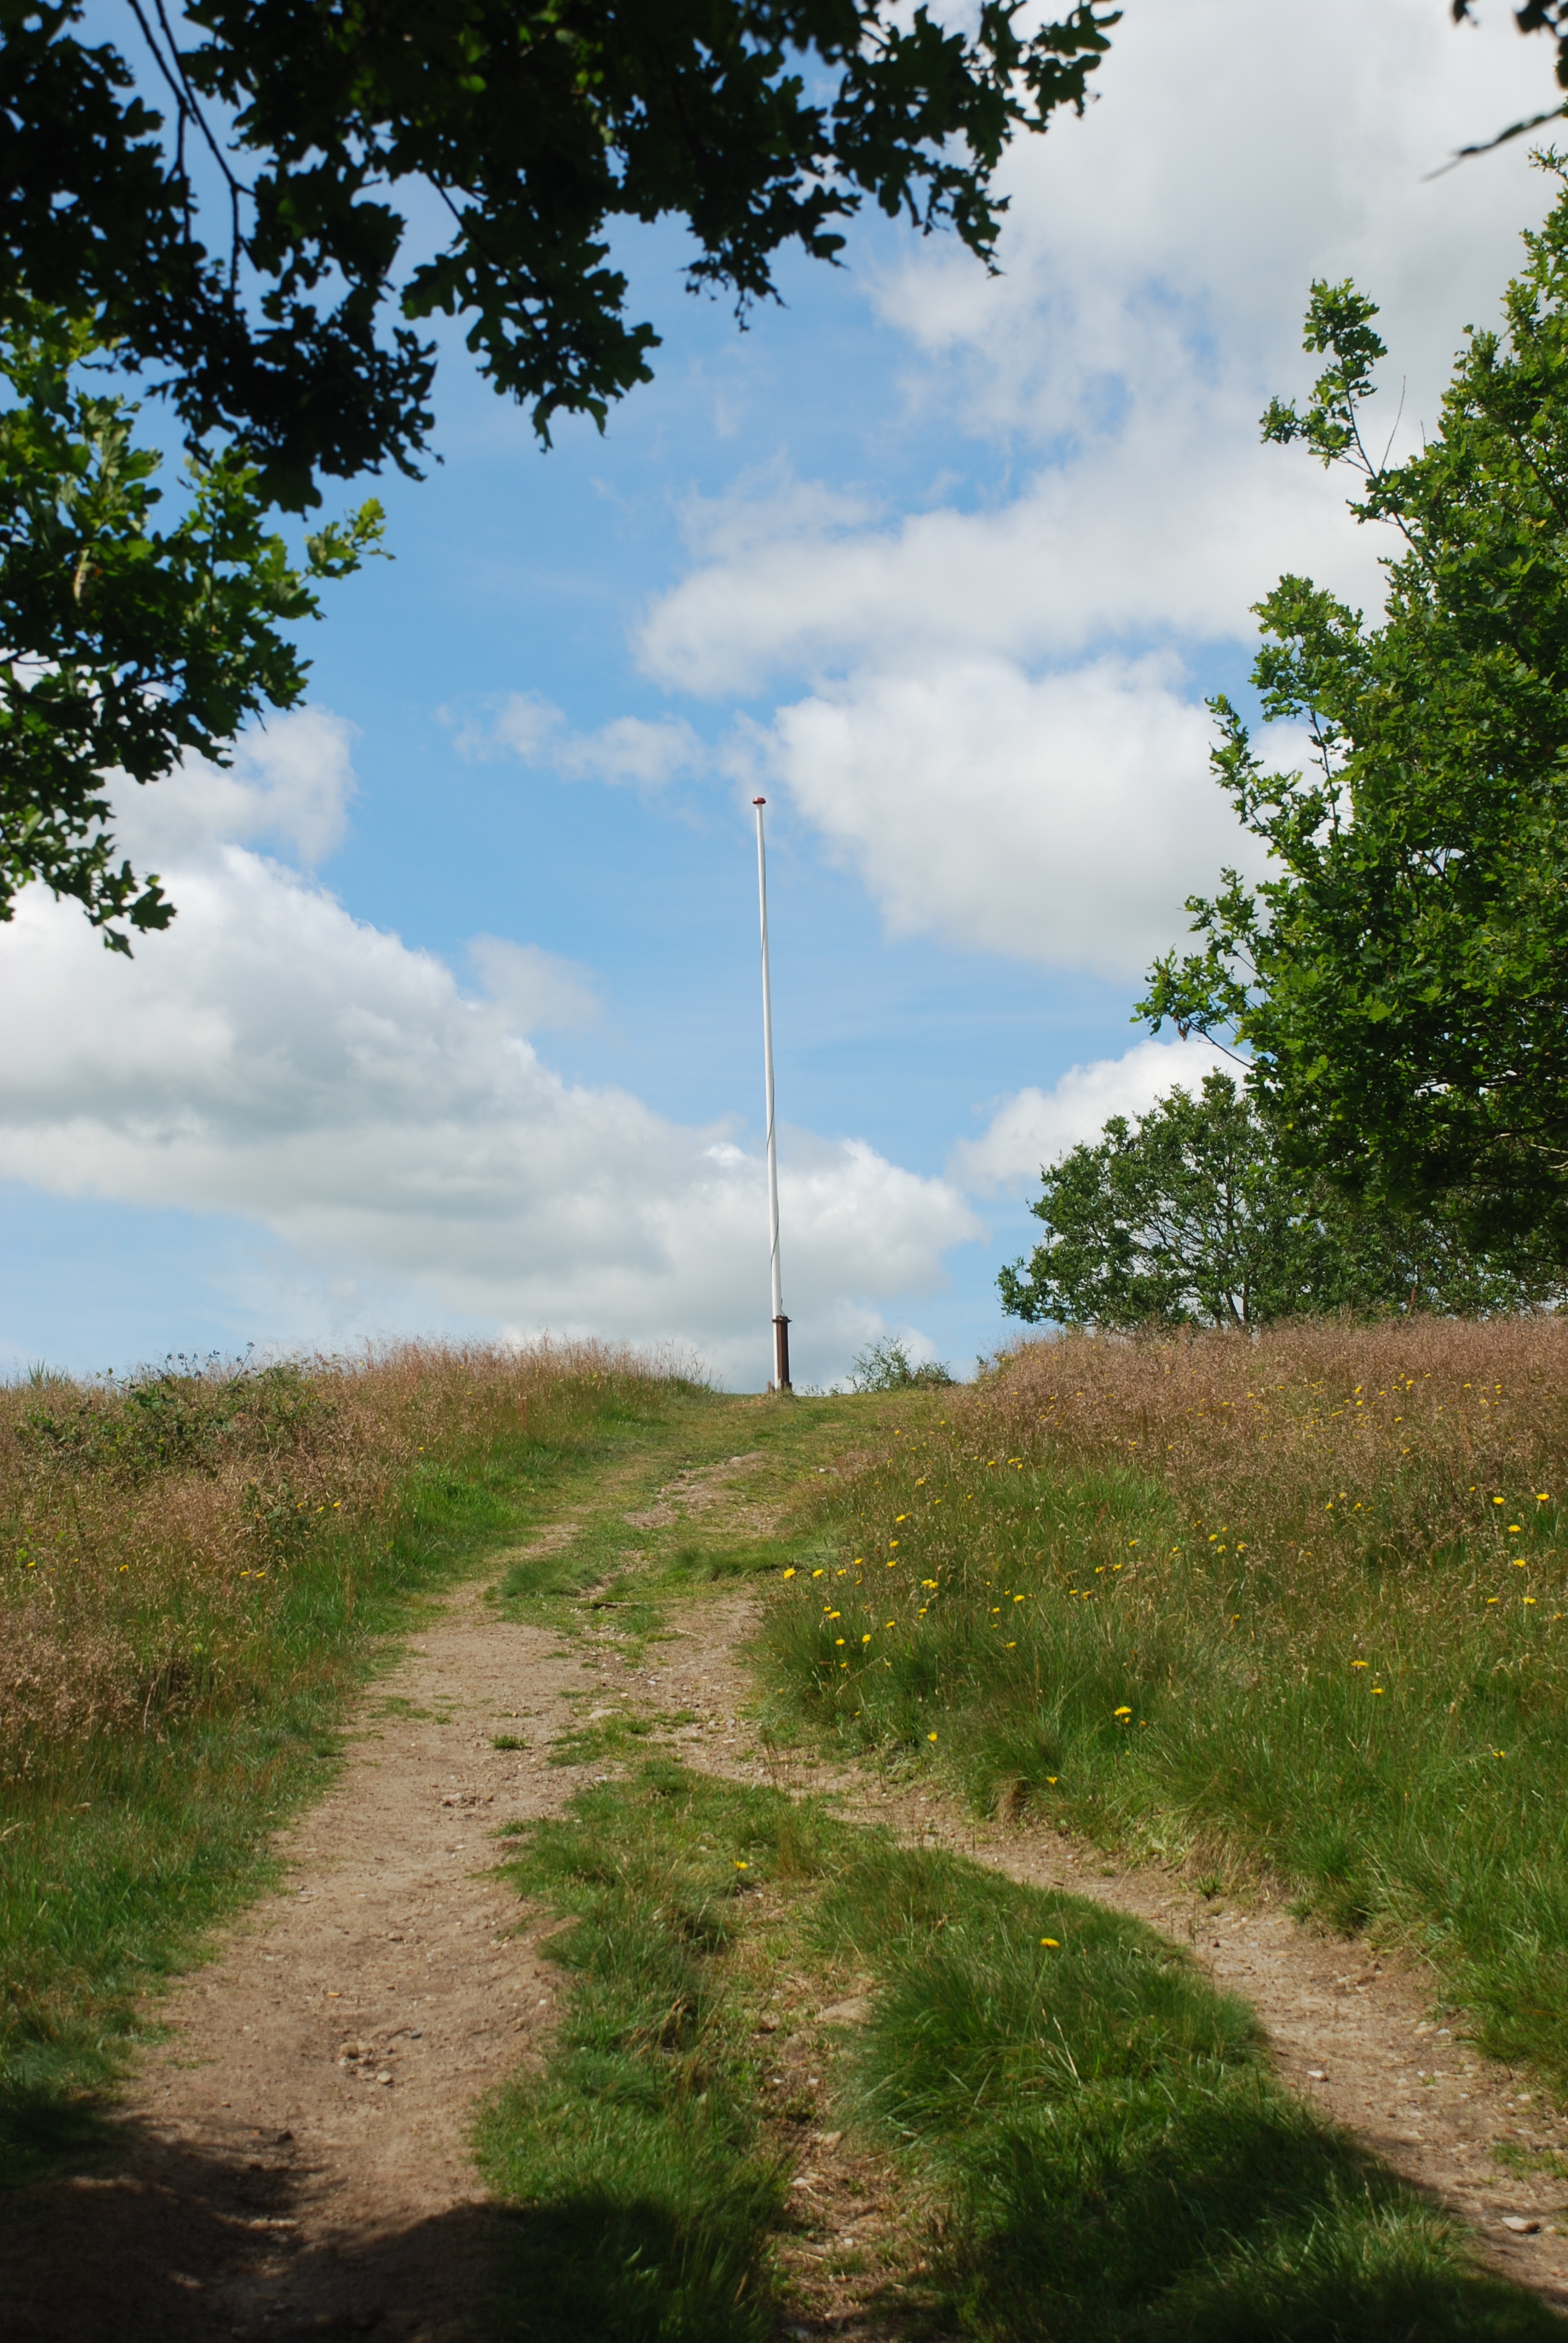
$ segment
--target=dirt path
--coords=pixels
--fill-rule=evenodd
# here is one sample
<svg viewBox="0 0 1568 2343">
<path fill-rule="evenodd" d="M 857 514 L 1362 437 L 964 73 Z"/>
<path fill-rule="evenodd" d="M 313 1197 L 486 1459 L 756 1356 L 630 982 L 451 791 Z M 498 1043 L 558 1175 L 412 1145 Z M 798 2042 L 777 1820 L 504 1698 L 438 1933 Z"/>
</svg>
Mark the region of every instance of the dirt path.
<svg viewBox="0 0 1568 2343">
<path fill-rule="evenodd" d="M 595 1708 L 602 1654 L 562 1647 L 558 1634 L 498 1620 L 481 1586 L 467 1585 L 433 1609 L 399 1664 L 373 1689 L 339 1783 L 282 1841 L 286 1884 L 255 1907 L 217 1961 L 190 1976 L 159 2011 L 170 2031 L 115 2115 L 118 2151 L 107 2170 L 27 2191 L 0 2256 L 8 2337 L 91 2343 L 108 2338 L 316 2337 L 364 2333 L 434 2343 L 472 2335 L 484 2298 L 490 2219 L 464 2143 L 476 2101 L 513 2069 L 550 2013 L 550 1974 L 516 1929 L 516 1894 L 490 1875 L 498 1825 L 559 1808 L 586 1769 L 547 1765 L 548 1742 Z M 528 1741 L 524 1751 L 492 1746 L 504 1735 Z"/>
<path fill-rule="evenodd" d="M 1418 1967 L 1302 1926 L 1268 1900 L 1206 1899 L 1174 1875 L 1105 1865 L 1092 1849 L 1045 1829 L 976 1823 L 941 1795 L 889 1785 L 865 1767 L 835 1773 L 813 1759 L 783 1759 L 760 1750 L 746 1718 L 755 1690 L 740 1650 L 759 1615 L 755 1595 L 708 1603 L 679 1618 L 656 1664 L 659 1704 L 693 1711 L 695 1721 L 671 1735 L 692 1764 L 735 1778 L 840 1795 L 846 1817 L 887 1825 L 910 1843 L 950 1846 L 1031 1885 L 1059 1887 L 1134 1915 L 1190 1946 L 1218 1984 L 1245 1996 L 1269 2036 L 1281 2076 L 1476 2233 L 1487 2261 L 1515 2281 L 1568 2309 L 1568 2179 L 1552 2176 L 1552 2158 L 1568 2177 L 1568 2126 L 1523 2079 L 1480 2056 L 1431 2016 L 1432 1983 Z M 813 2157 L 813 2177 L 825 2201 L 851 2202 L 857 2191 L 853 2144 L 834 2139 Z M 1493 2155 L 1496 2147 L 1547 2169 L 1511 2169 Z M 848 2289 L 838 2317 L 854 2317 Z"/>
<path fill-rule="evenodd" d="M 889 1825 L 909 1843 L 948 1845 L 1033 1885 L 1055 1886 L 1133 1915 L 1191 1947 L 1219 1985 L 1245 1996 L 1268 2035 L 1281 2077 L 1477 2233 L 1489 2263 L 1568 2309 L 1568 2124 L 1525 2079 L 1483 2057 L 1432 2016 L 1432 1980 L 1416 1966 L 1303 1926 L 1266 1898 L 1206 1899 L 1176 1875 L 1106 1865 L 1093 1849 L 1044 1828 L 977 1823 L 940 1795 L 889 1785 L 865 1767 L 837 1778 L 821 1764 L 764 1760 L 743 1728 L 752 1688 L 739 1650 L 758 1614 L 757 1604 L 731 1604 L 724 1624 L 728 1651 L 704 1622 L 691 1624 L 665 1681 L 702 1720 L 687 1730 L 693 1762 L 749 1780 L 770 1779 L 795 1789 L 839 1790 L 846 1816 Z M 1523 2169 L 1498 2160 L 1498 2147 Z"/>
<path fill-rule="evenodd" d="M 1568 2188 L 1544 2173 L 1513 2175 L 1491 2155 L 1499 2144 L 1527 2158 L 1568 2150 L 1568 2130 L 1511 2077 L 1431 2024 L 1422 1976 L 1307 1930 L 1270 1904 L 1208 1903 L 1173 1876 L 1105 1867 L 1089 1850 L 1040 1830 L 972 1825 L 937 1795 L 762 1751 L 746 1717 L 753 1689 L 739 1649 L 759 1614 L 756 1593 L 708 1594 L 681 1605 L 648 1646 L 627 1643 L 605 1612 L 578 1638 L 505 1619 L 479 1583 L 433 1604 L 397 1665 L 370 1693 L 338 1785 L 283 1842 L 286 1884 L 255 1908 L 217 1961 L 186 1979 L 161 2009 L 170 2031 L 116 2115 L 116 2152 L 107 2167 L 22 2192 L 0 2245 L 0 2292 L 17 2343 L 102 2343 L 102 2338 L 296 2338 L 368 2333 L 414 2343 L 465 2343 L 486 2333 L 485 2296 L 496 2226 L 465 2149 L 475 2104 L 531 2055 L 552 2014 L 551 1972 L 518 1925 L 514 1892 L 490 1874 L 501 1825 L 558 1810 L 595 1765 L 550 1765 L 549 1744 L 572 1728 L 628 1715 L 689 1717 L 665 1732 L 696 1766 L 740 1778 L 842 1794 L 847 1815 L 886 1823 L 912 1842 L 955 1845 L 1019 1878 L 1103 1900 L 1189 1942 L 1219 1982 L 1245 1993 L 1269 2033 L 1283 2076 L 1475 2229 L 1497 2267 L 1568 2306 Z M 676 1478 L 628 1522 L 649 1529 L 698 1515 L 756 1534 L 767 1525 L 755 1456 Z M 828 2226 L 857 2217 L 852 2144 L 818 2137 L 811 2169 Z M 833 2308 L 839 2332 L 858 2331 L 851 2289 Z"/>
</svg>

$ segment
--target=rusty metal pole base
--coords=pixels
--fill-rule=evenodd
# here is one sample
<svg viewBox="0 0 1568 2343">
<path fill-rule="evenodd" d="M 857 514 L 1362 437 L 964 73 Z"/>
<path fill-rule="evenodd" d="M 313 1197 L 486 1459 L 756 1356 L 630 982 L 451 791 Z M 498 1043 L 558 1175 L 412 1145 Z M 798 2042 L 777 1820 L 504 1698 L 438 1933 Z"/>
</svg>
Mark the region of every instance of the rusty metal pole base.
<svg viewBox="0 0 1568 2343">
<path fill-rule="evenodd" d="M 773 1319 L 775 1375 L 773 1387 L 779 1393 L 788 1393 L 791 1391 L 789 1352 L 789 1319 L 784 1314 Z"/>
</svg>

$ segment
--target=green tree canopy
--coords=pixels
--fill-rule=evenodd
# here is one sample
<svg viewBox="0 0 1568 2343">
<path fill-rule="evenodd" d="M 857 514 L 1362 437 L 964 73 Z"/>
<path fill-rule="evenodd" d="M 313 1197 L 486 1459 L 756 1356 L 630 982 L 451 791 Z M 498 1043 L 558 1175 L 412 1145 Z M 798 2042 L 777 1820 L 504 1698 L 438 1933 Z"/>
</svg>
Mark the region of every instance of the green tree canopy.
<svg viewBox="0 0 1568 2343">
<path fill-rule="evenodd" d="M 434 355 L 418 325 L 438 314 L 465 318 L 469 347 L 497 387 L 528 403 L 542 434 L 558 410 L 594 414 L 648 375 L 653 327 L 626 319 L 627 283 L 605 240 L 617 220 L 683 219 L 696 242 L 687 280 L 752 302 L 774 293 L 774 257 L 787 243 L 829 261 L 865 198 L 928 229 L 945 224 L 989 261 L 1004 206 L 990 181 L 1010 136 L 1082 103 L 1114 15 L 1080 0 L 1059 21 L 1022 33 L 1023 0 L 980 0 L 965 32 L 882 0 L 387 0 L 303 6 L 298 0 L 129 0 L 130 54 L 86 35 L 85 0 L 0 0 L 0 104 L 6 158 L 0 210 L 0 320 L 25 297 L 85 317 L 166 388 L 194 439 L 242 441 L 267 497 L 300 509 L 315 500 L 317 475 L 346 477 L 388 461 L 411 469 L 427 440 Z"/>
<path fill-rule="evenodd" d="M 1390 467 L 1374 453 L 1364 414 L 1383 346 L 1372 327 L 1375 307 L 1351 286 L 1313 286 L 1305 346 L 1329 357 L 1305 414 L 1276 401 L 1264 418 L 1264 437 L 1356 468 L 1363 485 L 1352 511 L 1397 531 L 1382 617 L 1372 622 L 1305 578 L 1286 576 L 1258 608 L 1265 638 L 1253 671 L 1267 719 L 1304 727 L 1302 769 L 1265 769 L 1230 702 L 1211 702 L 1221 729 L 1214 767 L 1243 824 L 1269 850 L 1269 875 L 1253 886 L 1227 870 L 1217 896 L 1189 901 L 1202 949 L 1158 962 L 1140 1013 L 1246 1047 L 1253 1091 L 1293 1157 L 1365 1201 L 1422 1210 L 1447 1197 L 1483 1244 L 1529 1235 L 1568 1262 L 1568 186 L 1563 191 L 1505 297 L 1503 332 L 1470 332 L 1432 437 L 1410 461 Z"/>
<path fill-rule="evenodd" d="M 1332 1188 L 1305 1179 L 1282 1160 L 1268 1127 L 1235 1081 L 1212 1071 L 1196 1098 L 1181 1088 L 1136 1121 L 1113 1116 L 1097 1142 L 1080 1144 L 1042 1172 L 1043 1193 L 1030 1208 L 1047 1228 L 1046 1241 L 998 1276 L 1005 1312 L 1024 1320 L 1130 1331 L 1150 1326 L 1253 1327 L 1286 1318 L 1345 1310 L 1362 1312 L 1416 1307 L 1466 1314 L 1524 1307 L 1554 1296 L 1553 1271 L 1523 1254 L 1503 1263 L 1477 1256 L 1454 1225 L 1393 1212 L 1358 1211 Z"/>
<path fill-rule="evenodd" d="M 370 502 L 347 524 L 312 536 L 301 568 L 266 526 L 257 471 L 233 452 L 192 459 L 181 510 L 163 522 L 158 453 L 133 445 L 134 407 L 93 382 L 94 331 L 35 303 L 0 342 L 0 376 L 13 387 L 17 403 L 0 414 L 0 920 L 12 918 L 16 892 L 33 878 L 78 901 L 110 948 L 127 952 L 130 931 L 164 928 L 174 914 L 156 880 L 116 861 L 104 777 L 117 770 L 142 783 L 159 779 L 189 751 L 221 764 L 244 721 L 301 699 L 307 669 L 289 630 L 317 613 L 315 583 L 352 571 L 380 536 L 380 508 Z"/>
</svg>

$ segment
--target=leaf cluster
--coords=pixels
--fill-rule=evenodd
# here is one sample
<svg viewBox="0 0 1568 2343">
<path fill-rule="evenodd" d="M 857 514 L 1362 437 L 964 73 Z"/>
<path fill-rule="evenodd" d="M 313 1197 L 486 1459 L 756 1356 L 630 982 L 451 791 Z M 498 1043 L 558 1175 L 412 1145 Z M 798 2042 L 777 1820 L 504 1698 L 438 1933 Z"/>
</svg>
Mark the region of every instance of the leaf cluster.
<svg viewBox="0 0 1568 2343">
<path fill-rule="evenodd" d="M 856 1393 L 868 1393 L 915 1388 L 936 1388 L 950 1386 L 955 1379 L 945 1363 L 935 1360 L 916 1364 L 910 1359 L 906 1346 L 896 1338 L 886 1337 L 872 1342 L 852 1360 L 850 1370 L 850 1389 Z"/>
<path fill-rule="evenodd" d="M 174 913 L 157 880 L 116 860 L 106 778 L 117 772 L 140 784 L 158 780 L 189 754 L 225 765 L 234 736 L 249 718 L 300 700 L 307 671 L 293 630 L 319 613 L 315 585 L 351 572 L 380 538 L 381 508 L 372 500 L 349 520 L 310 536 L 302 565 L 266 525 L 258 468 L 233 449 L 191 456 L 182 506 L 165 518 L 160 455 L 133 440 L 136 407 L 94 378 L 106 356 L 95 327 L 35 301 L 0 336 L 0 372 L 16 398 L 0 416 L 0 920 L 12 918 L 16 893 L 33 879 L 79 902 L 111 950 L 128 951 L 130 933 L 166 928 Z"/>
<path fill-rule="evenodd" d="M 982 0 L 966 32 L 877 0 L 456 0 L 436 9 L 407 0 L 303 8 L 297 0 L 192 0 L 176 18 L 131 0 L 160 113 L 117 48 L 85 38 L 85 0 L 0 0 L 0 95 L 11 162 L 0 211 L 0 317 L 28 297 L 93 317 L 162 382 L 195 439 L 236 437 L 260 468 L 267 497 L 300 508 L 315 500 L 317 474 L 347 477 L 386 461 L 413 470 L 429 428 L 435 347 L 418 328 L 437 314 L 467 319 L 467 344 L 496 387 L 527 403 L 543 437 L 558 411 L 605 417 L 608 402 L 648 377 L 654 329 L 626 318 L 627 277 L 609 259 L 615 223 L 682 218 L 696 241 L 688 284 L 732 293 L 740 307 L 775 294 L 775 257 L 787 244 L 831 261 L 865 198 L 929 231 L 944 224 L 989 262 L 1004 206 L 990 180 L 1010 136 L 1078 108 L 1116 16 L 1081 0 L 1060 21 L 1021 31 L 1022 0 Z"/>
<path fill-rule="evenodd" d="M 1372 621 L 1308 579 L 1287 575 L 1257 608 L 1264 636 L 1253 674 L 1267 720 L 1301 728 L 1301 764 L 1266 768 L 1234 707 L 1219 698 L 1215 770 L 1243 826 L 1268 850 L 1268 875 L 1258 884 L 1228 870 L 1216 895 L 1189 900 L 1201 949 L 1158 962 L 1141 1011 L 1154 1024 L 1226 1034 L 1251 1053 L 1251 1086 L 1292 1155 L 1370 1203 L 1422 1210 L 1442 1197 L 1462 1211 L 1477 1242 L 1523 1239 L 1568 1260 L 1568 189 L 1527 244 L 1527 267 L 1507 289 L 1501 332 L 1470 332 L 1429 443 L 1393 466 L 1367 443 L 1363 419 L 1382 346 L 1371 326 L 1374 307 L 1351 287 L 1313 286 L 1306 346 L 1331 357 L 1304 416 L 1276 401 L 1264 418 L 1264 436 L 1353 467 L 1362 484 L 1352 512 L 1397 531 L 1382 617 Z"/>
<path fill-rule="evenodd" d="M 99 1473 L 134 1484 L 165 1473 L 212 1474 L 230 1457 L 285 1457 L 323 1432 L 336 1405 L 295 1363 L 285 1362 L 260 1368 L 199 1368 L 181 1360 L 119 1383 L 94 1389 L 66 1383 L 60 1394 L 31 1404 L 16 1427 L 16 1437 L 35 1453 L 55 1458 L 76 1473 Z"/>
<path fill-rule="evenodd" d="M 1023 1320 L 1126 1331 L 1157 1327 L 1251 1327 L 1329 1311 L 1370 1314 L 1414 1308 L 1473 1315 L 1528 1306 L 1552 1298 L 1558 1288 L 1549 1266 L 1519 1248 L 1505 1261 L 1477 1253 L 1451 1222 L 1356 1207 L 1323 1181 L 1302 1174 L 1282 1157 L 1268 1127 L 1237 1082 L 1217 1071 L 1207 1076 L 1196 1098 L 1181 1088 L 1137 1120 L 1113 1116 L 1097 1142 L 1080 1144 L 1042 1172 L 1043 1192 L 1030 1209 L 1046 1225 L 1046 1240 L 998 1276 L 1004 1311 Z"/>
</svg>

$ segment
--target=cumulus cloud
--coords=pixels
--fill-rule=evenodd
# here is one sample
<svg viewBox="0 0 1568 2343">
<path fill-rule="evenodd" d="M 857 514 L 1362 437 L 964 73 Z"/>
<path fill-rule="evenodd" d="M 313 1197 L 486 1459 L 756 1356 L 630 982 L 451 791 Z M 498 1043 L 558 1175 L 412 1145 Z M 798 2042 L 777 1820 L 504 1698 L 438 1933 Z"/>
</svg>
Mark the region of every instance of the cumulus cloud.
<svg viewBox="0 0 1568 2343">
<path fill-rule="evenodd" d="M 560 709 L 537 693 L 511 693 L 491 703 L 481 719 L 457 721 L 448 710 L 443 713 L 455 726 L 457 747 L 467 756 L 481 758 L 509 750 L 529 765 L 553 770 L 561 777 L 657 790 L 679 775 L 699 771 L 708 761 L 706 748 L 691 726 L 684 719 L 619 717 L 588 733 L 572 729 Z"/>
<path fill-rule="evenodd" d="M 467 994 L 444 961 L 358 920 L 299 870 L 216 835 L 208 785 L 226 805 L 228 783 L 192 772 L 151 812 L 153 791 L 126 807 L 131 822 L 156 823 L 178 920 L 127 964 L 105 953 L 75 910 L 31 889 L 0 937 L 0 971 L 10 1009 L 0 1050 L 0 1172 L 51 1192 L 243 1215 L 282 1238 L 303 1267 L 402 1295 L 402 1309 L 465 1322 L 687 1342 L 736 1377 L 763 1380 L 768 1303 L 763 1166 L 724 1128 L 672 1123 L 627 1091 L 568 1084 L 538 1055 L 524 1029 L 586 1013 L 593 1000 L 582 972 L 529 947 L 483 938 L 473 949 L 485 992 Z M 781 1173 L 789 1305 L 806 1323 L 802 1373 L 832 1374 L 868 1310 L 940 1283 L 944 1251 L 980 1233 L 969 1207 L 949 1182 L 909 1173 L 859 1140 L 836 1143 L 785 1133 Z M 311 789 L 342 804 L 347 729 L 318 714 L 284 720 L 247 757 L 243 783 L 272 809 L 241 808 L 256 830 L 318 839 L 327 815 L 310 811 Z"/>
<path fill-rule="evenodd" d="M 1194 1094 L 1210 1071 L 1237 1071 L 1232 1060 L 1197 1037 L 1171 1044 L 1148 1038 L 1121 1057 L 1074 1066 L 1048 1091 L 1032 1085 L 1002 1101 L 980 1139 L 960 1141 L 952 1149 L 947 1167 L 949 1178 L 970 1194 L 995 1194 L 1029 1187 L 1037 1182 L 1041 1169 L 1080 1143 L 1096 1141 L 1111 1115 L 1139 1116 L 1179 1086 Z"/>
<path fill-rule="evenodd" d="M 600 1015 L 600 1002 L 591 971 L 537 946 L 481 935 L 471 940 L 467 950 L 485 990 L 510 1030 L 525 1035 L 540 1030 L 559 1031 L 593 1024 Z"/>
<path fill-rule="evenodd" d="M 1075 657 L 1108 637 L 1206 640 L 1246 631 L 1248 608 L 1282 565 L 1282 551 L 1365 600 L 1378 595 L 1377 544 L 1358 534 L 1320 475 L 1256 443 L 1256 399 L 1246 416 L 1247 433 L 1229 432 L 1216 444 L 1212 415 L 1192 382 L 1167 377 L 1140 429 L 1105 427 L 1071 467 L 1036 472 L 1020 497 L 993 512 L 938 508 L 855 529 L 790 519 L 776 535 L 721 526 L 693 530 L 699 558 L 689 575 L 656 601 L 634 636 L 640 664 L 661 686 L 702 697 L 749 696 L 791 670 L 819 676 L 882 668 L 921 672 L 934 658 L 1001 655 L 1023 661 Z"/>
<path fill-rule="evenodd" d="M 155 785 L 122 788 L 116 807 L 116 832 L 144 862 L 173 858 L 187 862 L 226 841 L 270 845 L 307 870 L 315 868 L 342 842 L 356 788 L 352 759 L 356 728 L 329 711 L 307 708 L 243 736 L 231 766 L 219 769 L 195 759 Z"/>
<path fill-rule="evenodd" d="M 1299 347 L 1309 280 L 1352 275 L 1384 305 L 1387 422 L 1408 447 L 1430 426 L 1467 319 L 1487 323 L 1551 191 L 1513 149 L 1429 181 L 1451 150 L 1551 100 L 1548 49 L 1519 38 L 1504 9 L 1481 27 L 1454 27 L 1435 0 L 1322 0 L 1312 10 L 1260 9 L 1253 0 L 1183 0 L 1183 6 L 1124 11 L 1089 116 L 1015 145 L 1002 174 L 1011 203 L 997 278 L 940 240 L 904 245 L 868 296 L 909 346 L 896 431 L 939 429 L 998 448 L 993 480 L 918 511 L 892 509 L 859 488 L 754 470 L 688 510 L 689 567 L 642 615 L 633 643 L 644 671 L 668 689 L 712 699 L 771 693 L 780 703 L 758 737 L 796 803 L 863 876 L 894 929 L 1120 975 L 1181 932 L 1182 898 L 1244 854 L 1206 771 L 1198 678 L 1234 669 L 1256 634 L 1250 606 L 1289 568 L 1375 608 L 1386 538 L 1348 517 L 1343 478 L 1258 440 L 1258 417 L 1272 393 L 1305 389 L 1316 367 Z"/>
<path fill-rule="evenodd" d="M 977 657 L 934 665 L 927 674 L 880 673 L 781 709 L 759 742 L 765 762 L 840 854 L 859 870 L 894 933 L 938 932 L 950 942 L 1121 978 L 1135 973 L 1186 931 L 1185 897 L 1211 885 L 1221 863 L 1247 864 L 1249 849 L 1209 770 L 1210 718 L 1179 692 L 1180 670 L 1170 659 L 1101 659 L 1078 669 L 1032 679 L 1006 660 Z"/>
</svg>

